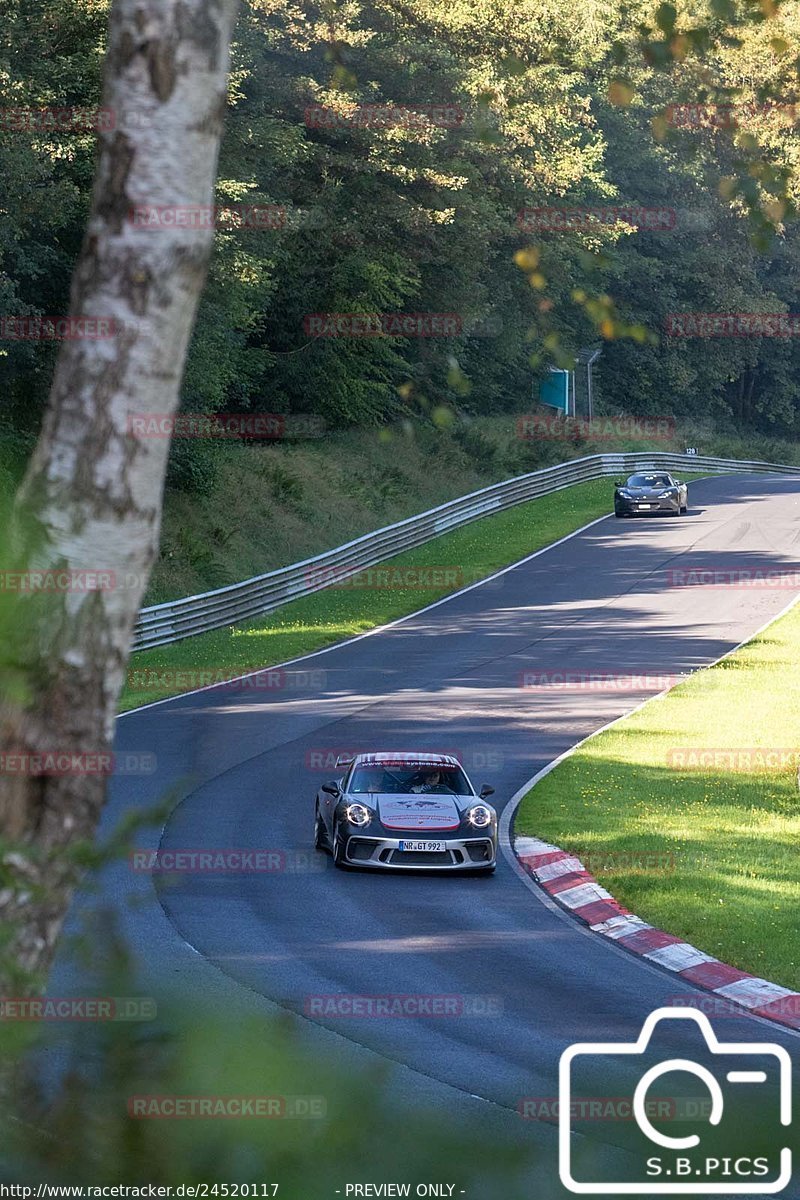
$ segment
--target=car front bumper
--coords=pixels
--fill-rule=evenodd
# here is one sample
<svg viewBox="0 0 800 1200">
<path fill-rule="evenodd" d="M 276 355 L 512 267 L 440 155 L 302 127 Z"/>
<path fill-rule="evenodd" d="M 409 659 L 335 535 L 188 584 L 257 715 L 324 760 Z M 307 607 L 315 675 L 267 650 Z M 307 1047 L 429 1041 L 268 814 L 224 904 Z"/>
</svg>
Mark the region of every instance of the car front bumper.
<svg viewBox="0 0 800 1200">
<path fill-rule="evenodd" d="M 616 497 L 614 502 L 615 512 L 625 515 L 654 515 L 675 514 L 680 512 L 681 503 L 680 496 L 639 500 Z"/>
<path fill-rule="evenodd" d="M 457 871 L 491 869 L 496 865 L 497 843 L 493 834 L 472 835 L 456 838 L 429 838 L 409 833 L 405 838 L 349 833 L 345 843 L 345 858 L 349 865 L 375 869 L 392 870 L 448 870 Z M 400 849 L 400 841 L 442 841 L 445 847 L 443 851 L 404 851 Z"/>
</svg>

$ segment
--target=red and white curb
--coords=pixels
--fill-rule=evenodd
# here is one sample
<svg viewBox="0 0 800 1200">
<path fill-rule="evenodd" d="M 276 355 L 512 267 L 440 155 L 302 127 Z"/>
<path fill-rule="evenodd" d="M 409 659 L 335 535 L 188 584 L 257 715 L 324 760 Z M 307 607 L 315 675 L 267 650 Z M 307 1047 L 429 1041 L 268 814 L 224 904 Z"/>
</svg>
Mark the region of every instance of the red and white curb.
<svg viewBox="0 0 800 1200">
<path fill-rule="evenodd" d="M 774 1020 L 793 1029 L 800 1029 L 800 994 L 725 964 L 677 937 L 655 928 L 625 908 L 598 882 L 577 857 L 555 846 L 535 838 L 520 836 L 514 839 L 514 852 L 521 865 L 550 897 L 601 936 L 611 939 L 624 948 L 676 974 L 679 978 L 720 998 L 722 1011 L 732 1015 L 745 1012 Z M 687 996 L 682 998 L 688 1006 L 692 1000 Z"/>
</svg>

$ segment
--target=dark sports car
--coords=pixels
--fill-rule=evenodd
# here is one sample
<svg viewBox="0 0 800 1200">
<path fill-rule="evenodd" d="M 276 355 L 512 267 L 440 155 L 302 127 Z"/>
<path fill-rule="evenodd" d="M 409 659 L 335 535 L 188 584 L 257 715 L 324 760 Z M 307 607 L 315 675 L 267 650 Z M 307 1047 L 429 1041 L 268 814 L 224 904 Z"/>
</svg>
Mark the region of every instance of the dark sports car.
<svg viewBox="0 0 800 1200">
<path fill-rule="evenodd" d="M 615 482 L 614 511 L 616 517 L 650 514 L 677 516 L 687 512 L 688 504 L 688 485 L 665 472 L 657 471 L 631 475 L 624 484 L 620 481 Z"/>
<path fill-rule="evenodd" d="M 322 785 L 315 802 L 315 847 L 330 852 L 338 867 L 355 866 L 380 869 L 440 869 L 460 871 L 493 871 L 496 865 L 497 843 L 497 816 L 494 808 L 484 801 L 495 789 L 485 785 L 477 794 L 457 759 L 446 754 L 412 753 L 362 753 L 347 762 L 343 777 Z"/>
</svg>

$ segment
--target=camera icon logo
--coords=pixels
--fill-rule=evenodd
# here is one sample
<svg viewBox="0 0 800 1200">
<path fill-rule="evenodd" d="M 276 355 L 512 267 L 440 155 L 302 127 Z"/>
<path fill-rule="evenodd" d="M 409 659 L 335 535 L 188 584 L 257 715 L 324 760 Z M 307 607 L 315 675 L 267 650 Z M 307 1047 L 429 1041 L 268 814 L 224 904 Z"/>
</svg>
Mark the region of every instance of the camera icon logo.
<svg viewBox="0 0 800 1200">
<path fill-rule="evenodd" d="M 763 1195 L 779 1193 L 791 1182 L 792 1153 L 779 1130 L 763 1126 L 772 1100 L 777 1108 L 777 1125 L 787 1127 L 791 1124 L 791 1060 L 786 1048 L 774 1043 L 719 1042 L 705 1013 L 689 1008 L 660 1008 L 648 1016 L 635 1043 L 598 1042 L 573 1044 L 561 1055 L 559 1071 L 559 1165 L 561 1182 L 571 1193 L 589 1195 Z M 575 1113 L 582 1108 L 575 1091 L 576 1076 L 583 1071 L 608 1081 L 634 1075 L 638 1077 L 628 1109 L 633 1119 L 634 1157 L 641 1150 L 641 1179 L 611 1180 L 575 1178 Z M 681 1118 L 680 1104 L 673 1104 L 673 1115 L 688 1121 L 703 1118 L 702 1135 L 694 1132 L 677 1136 L 656 1127 L 650 1117 L 661 1107 L 647 1096 L 654 1084 L 671 1073 L 695 1077 L 702 1086 L 703 1103 L 683 1104 L 690 1116 Z M 709 1065 L 686 1058 L 666 1058 L 638 1072 L 634 1059 L 654 1056 L 651 1041 L 659 1023 L 668 1034 L 675 1031 L 665 1023 L 689 1022 L 706 1042 L 703 1057 Z M 722 1089 L 725 1081 L 739 1104 L 739 1120 L 732 1116 L 726 1129 L 726 1114 L 737 1107 Z M 748 1153 L 743 1139 L 752 1132 L 757 1153 Z"/>
</svg>

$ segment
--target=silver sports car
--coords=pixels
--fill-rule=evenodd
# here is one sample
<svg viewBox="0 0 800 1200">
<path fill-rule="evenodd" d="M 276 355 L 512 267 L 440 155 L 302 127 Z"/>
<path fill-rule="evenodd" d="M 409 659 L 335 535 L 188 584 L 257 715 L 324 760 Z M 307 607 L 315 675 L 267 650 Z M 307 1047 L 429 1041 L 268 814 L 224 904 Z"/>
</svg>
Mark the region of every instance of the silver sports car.
<svg viewBox="0 0 800 1200">
<path fill-rule="evenodd" d="M 489 872 L 495 870 L 497 850 L 497 813 L 485 800 L 495 789 L 485 785 L 477 793 L 457 759 L 451 755 L 409 752 L 361 753 L 344 763 L 345 773 L 341 778 L 322 785 L 315 800 L 315 847 L 330 852 L 337 866 L 382 869 L 435 869 Z"/>
</svg>

